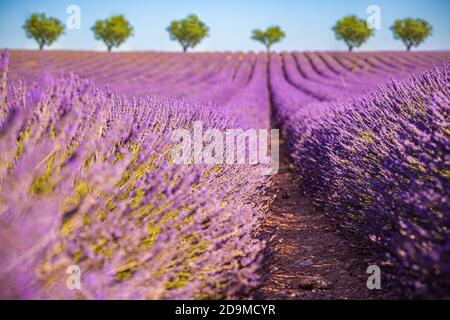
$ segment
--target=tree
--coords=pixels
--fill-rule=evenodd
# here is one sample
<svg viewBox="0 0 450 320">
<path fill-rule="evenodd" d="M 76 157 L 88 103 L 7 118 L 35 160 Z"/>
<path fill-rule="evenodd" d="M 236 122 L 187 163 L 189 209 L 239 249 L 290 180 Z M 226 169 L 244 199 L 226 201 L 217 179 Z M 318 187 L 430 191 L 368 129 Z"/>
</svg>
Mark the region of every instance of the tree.
<svg viewBox="0 0 450 320">
<path fill-rule="evenodd" d="M 35 40 L 38 44 L 40 50 L 43 50 L 44 46 L 49 46 L 53 43 L 63 34 L 64 30 L 64 26 L 61 21 L 57 19 L 52 17 L 48 17 L 43 13 L 34 13 L 27 19 L 23 27 L 26 32 L 26 36 Z"/>
<path fill-rule="evenodd" d="M 270 26 L 272 27 L 268 27 L 265 31 L 261 31 L 260 29 L 256 29 L 252 31 L 252 39 L 260 42 L 265 45 L 267 51 L 269 51 L 271 46 L 275 43 L 279 42 L 280 41 L 285 37 L 285 33 L 283 32 L 279 26 Z"/>
<path fill-rule="evenodd" d="M 432 26 L 426 21 L 422 19 L 417 19 L 408 18 L 401 20 L 396 20 L 391 28 L 393 32 L 395 39 L 400 39 L 406 46 L 407 51 L 410 51 L 411 47 L 417 47 L 426 40 L 426 38 L 432 35 Z"/>
<path fill-rule="evenodd" d="M 133 35 L 133 28 L 123 15 L 116 15 L 104 20 L 97 20 L 94 25 L 91 29 L 94 33 L 95 39 L 103 41 L 107 47 L 109 53 L 113 47 L 118 47 L 124 43 L 129 37 Z"/>
<path fill-rule="evenodd" d="M 350 52 L 356 47 L 360 47 L 364 43 L 372 36 L 374 35 L 374 31 L 367 26 L 367 22 L 363 19 L 361 19 L 353 15 L 347 16 L 337 21 L 335 25 L 332 29 L 335 33 L 336 38 L 345 42 Z"/>
<path fill-rule="evenodd" d="M 191 14 L 184 19 L 172 21 L 167 30 L 169 33 L 171 41 L 172 40 L 178 41 L 182 47 L 184 52 L 186 52 L 188 48 L 193 48 L 200 43 L 203 39 L 209 35 L 209 29 L 207 25 L 199 19 L 197 15 Z"/>
</svg>

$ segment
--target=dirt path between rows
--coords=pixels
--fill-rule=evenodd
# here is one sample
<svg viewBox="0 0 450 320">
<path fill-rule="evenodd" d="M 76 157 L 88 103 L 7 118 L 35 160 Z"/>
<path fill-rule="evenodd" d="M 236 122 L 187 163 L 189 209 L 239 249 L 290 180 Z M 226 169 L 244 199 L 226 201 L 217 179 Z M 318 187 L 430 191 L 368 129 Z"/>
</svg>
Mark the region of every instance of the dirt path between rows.
<svg viewBox="0 0 450 320">
<path fill-rule="evenodd" d="M 263 222 L 259 231 L 261 237 L 267 240 L 267 247 L 261 273 L 263 279 L 261 287 L 252 293 L 251 298 L 256 299 L 382 299 L 386 294 L 385 290 L 369 290 L 366 285 L 368 276 L 366 272 L 367 268 L 371 264 L 371 258 L 367 251 L 359 245 L 344 238 L 330 222 L 324 214 L 314 210 L 309 202 L 301 193 L 293 171 L 290 167 L 290 159 L 284 142 L 280 141 L 280 172 L 273 177 L 273 184 L 272 191 L 276 196 L 269 213 Z"/>
</svg>

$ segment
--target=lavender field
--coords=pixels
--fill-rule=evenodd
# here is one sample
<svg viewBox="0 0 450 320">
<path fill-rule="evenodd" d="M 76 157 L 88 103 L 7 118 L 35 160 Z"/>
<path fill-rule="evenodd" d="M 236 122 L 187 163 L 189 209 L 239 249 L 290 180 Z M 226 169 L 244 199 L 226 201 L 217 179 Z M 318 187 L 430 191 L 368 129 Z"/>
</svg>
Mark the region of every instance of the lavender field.
<svg viewBox="0 0 450 320">
<path fill-rule="evenodd" d="M 270 211 L 275 195 L 271 188 L 273 177 L 259 175 L 258 165 L 175 164 L 170 156 L 172 131 L 177 128 L 192 128 L 195 121 L 202 121 L 204 127 L 222 130 L 229 128 L 279 128 L 287 146 L 291 165 L 298 178 L 297 188 L 310 200 L 315 210 L 326 213 L 330 222 L 357 243 L 367 243 L 374 261 L 389 268 L 392 277 L 415 297 L 448 297 L 450 285 L 450 214 L 449 185 L 450 160 L 449 125 L 449 52 L 361 52 L 357 53 L 321 52 L 246 53 L 238 52 L 196 53 L 105 53 L 61 51 L 43 52 L 13 50 L 3 52 L 0 61 L 1 88 L 0 117 L 0 294 L 1 298 L 95 299 L 232 299 L 248 297 L 265 280 L 261 267 L 267 253 L 267 240 L 257 230 Z M 66 290 L 66 269 L 75 264 L 83 271 L 83 291 Z"/>
</svg>

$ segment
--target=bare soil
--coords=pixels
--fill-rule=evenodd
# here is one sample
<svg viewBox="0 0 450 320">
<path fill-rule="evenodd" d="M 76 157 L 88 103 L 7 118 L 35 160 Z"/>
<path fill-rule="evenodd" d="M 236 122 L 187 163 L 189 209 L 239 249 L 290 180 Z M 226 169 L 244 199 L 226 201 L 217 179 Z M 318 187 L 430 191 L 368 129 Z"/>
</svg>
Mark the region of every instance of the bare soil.
<svg viewBox="0 0 450 320">
<path fill-rule="evenodd" d="M 259 232 L 261 237 L 267 241 L 267 247 L 261 272 L 262 280 L 262 286 L 253 292 L 251 298 L 256 299 L 380 299 L 387 295 L 386 289 L 376 290 L 368 290 L 366 283 L 369 276 L 366 272 L 369 265 L 373 264 L 371 256 L 362 244 L 350 240 L 344 237 L 330 221 L 325 214 L 314 210 L 308 199 L 301 194 L 295 173 L 290 166 L 290 159 L 284 142 L 280 140 L 280 172 L 273 177 L 273 192 L 276 196 L 269 213 L 261 225 Z"/>
</svg>

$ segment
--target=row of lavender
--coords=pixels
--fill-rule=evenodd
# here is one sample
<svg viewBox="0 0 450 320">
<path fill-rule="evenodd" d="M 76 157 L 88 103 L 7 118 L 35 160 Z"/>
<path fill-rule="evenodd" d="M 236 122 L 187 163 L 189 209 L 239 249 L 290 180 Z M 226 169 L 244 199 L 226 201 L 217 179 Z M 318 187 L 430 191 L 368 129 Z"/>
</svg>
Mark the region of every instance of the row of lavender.
<svg viewBox="0 0 450 320">
<path fill-rule="evenodd" d="M 16 79 L 38 80 L 44 74 L 57 75 L 60 70 L 74 71 L 83 78 L 90 79 L 99 87 L 107 86 L 129 96 L 143 96 L 151 94 L 161 97 L 182 97 L 201 102 L 210 99 L 221 104 L 230 100 L 244 88 L 253 75 L 259 55 L 254 53 L 202 53 L 185 55 L 174 53 L 117 53 L 111 54 L 88 52 L 51 52 L 11 51 L 10 77 Z M 351 85 L 361 83 L 360 75 L 365 78 L 364 83 L 376 84 L 394 70 L 401 73 L 408 73 L 414 60 L 415 66 L 429 66 L 431 62 L 445 57 L 445 54 L 419 52 L 410 54 L 385 52 L 381 53 L 359 53 L 355 57 L 335 52 L 282 53 L 282 57 L 287 63 L 286 74 L 289 81 L 296 86 L 320 99 L 336 99 L 334 95 L 344 88 L 347 93 L 352 93 Z"/>
<path fill-rule="evenodd" d="M 367 240 L 374 247 L 380 258 L 378 262 L 383 269 L 395 269 L 395 276 L 410 289 L 407 293 L 414 296 L 448 298 L 450 286 L 450 205 L 449 192 L 450 152 L 449 113 L 450 95 L 448 86 L 449 74 L 448 65 L 441 63 L 449 60 L 448 54 L 424 57 L 397 56 L 395 62 L 382 64 L 383 69 L 374 68 L 359 72 L 353 69 L 355 64 L 376 66 L 380 61 L 374 56 L 362 54 L 347 56 L 353 60 L 351 65 L 336 65 L 323 72 L 324 77 L 319 79 L 305 76 L 307 71 L 301 69 L 305 64 L 294 65 L 292 57 L 272 55 L 270 65 L 270 79 L 277 119 L 285 131 L 293 159 L 302 182 L 301 186 L 317 207 L 329 214 L 342 228 Z M 386 82 L 389 75 L 403 81 L 392 81 L 369 94 L 365 93 L 376 84 Z M 414 72 L 420 74 L 410 80 L 406 80 Z M 440 66 L 430 69 L 433 62 Z M 421 73 L 427 67 L 432 71 Z"/>
<path fill-rule="evenodd" d="M 23 78 L 37 80 L 45 73 L 53 75 L 57 75 L 60 70 L 76 72 L 81 77 L 92 80 L 99 87 L 107 86 L 129 96 L 143 96 L 151 94 L 161 97 L 188 97 L 201 95 L 203 91 L 208 90 L 218 91 L 220 87 L 238 77 L 249 78 L 256 54 L 230 53 L 214 53 L 187 55 L 172 53 L 120 53 L 108 55 L 103 53 L 81 52 L 32 52 L 12 51 L 11 75 L 14 79 Z"/>
<path fill-rule="evenodd" d="M 13 84 L 6 80 L 8 57 L 3 53 L 0 63 L 1 84 L 0 133 L 0 296 L 14 298 L 70 298 L 93 299 L 126 298 L 140 299 L 217 298 L 233 298 L 258 285 L 257 270 L 263 243 L 254 238 L 254 229 L 271 199 L 264 193 L 270 182 L 260 174 L 258 166 L 176 165 L 172 161 L 170 135 L 173 129 L 192 127 L 194 121 L 202 121 L 204 127 L 222 129 L 252 125 L 239 109 L 229 113 L 211 109 L 214 105 L 204 106 L 186 101 L 150 98 L 128 98 L 106 90 L 100 90 L 91 83 L 75 76 L 47 77 L 31 86 L 19 80 Z M 264 56 L 252 59 L 255 64 L 253 77 L 233 75 L 240 87 L 248 87 L 252 90 L 230 90 L 234 99 L 229 106 L 245 103 L 261 116 L 259 125 L 266 126 L 269 116 L 267 97 L 266 77 Z M 81 290 L 68 290 L 67 271 L 75 265 L 81 272 Z M 200 99 L 207 100 L 208 92 L 204 92 Z M 175 86 L 173 91 L 185 89 Z M 237 87 L 231 80 L 230 87 Z"/>
<path fill-rule="evenodd" d="M 319 194 L 318 186 L 343 179 L 345 187 L 353 187 L 348 179 L 340 177 L 343 163 L 353 173 L 350 163 L 335 156 L 332 143 L 316 154 L 317 134 L 321 130 L 344 115 L 342 106 L 334 106 L 329 103 L 361 96 L 391 75 L 401 80 L 430 66 L 448 60 L 447 53 L 381 54 L 296 53 L 267 56 L 263 54 L 221 53 L 190 55 L 139 53 L 108 55 L 89 53 L 53 53 L 13 52 L 12 78 L 40 79 L 48 85 L 26 89 L 20 82 L 10 91 L 8 102 L 2 101 L 0 142 L 2 153 L 1 238 L 0 254 L 4 262 L 2 276 L 10 296 L 103 298 L 118 297 L 152 298 L 231 297 L 256 285 L 260 243 L 252 238 L 252 231 L 268 200 L 263 192 L 268 182 L 256 175 L 256 168 L 173 166 L 165 151 L 169 150 L 168 136 L 172 128 L 191 127 L 193 120 L 202 120 L 206 126 L 222 128 L 237 126 L 230 118 L 238 118 L 240 127 L 267 128 L 269 119 L 269 93 L 267 89 L 267 63 L 270 71 L 270 84 L 278 121 L 282 124 L 298 165 L 299 173 L 305 180 L 312 179 L 308 193 L 327 211 L 331 203 L 342 210 L 334 210 L 337 220 L 352 230 L 366 231 L 368 223 L 362 219 L 346 219 L 354 216 L 325 192 Z M 168 100 L 162 102 L 153 98 L 126 98 L 101 90 L 76 78 L 61 78 L 55 82 L 51 77 L 61 69 L 72 69 L 102 85 L 108 85 L 131 97 L 152 93 L 161 96 L 181 97 L 189 103 Z M 87 272 L 83 277 L 86 281 L 82 297 L 67 291 L 64 283 L 66 266 L 74 262 Z M 385 250 L 395 259 L 411 253 L 395 252 L 392 241 L 383 241 Z M 329 177 L 321 157 L 330 153 L 335 166 Z M 342 181 L 332 192 L 345 193 Z M 379 244 L 381 238 L 375 231 L 372 239 Z M 217 103 L 202 107 L 197 104 L 211 101 Z M 347 122 L 343 130 L 354 131 Z M 424 288 L 423 280 L 415 285 Z"/>
</svg>

